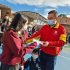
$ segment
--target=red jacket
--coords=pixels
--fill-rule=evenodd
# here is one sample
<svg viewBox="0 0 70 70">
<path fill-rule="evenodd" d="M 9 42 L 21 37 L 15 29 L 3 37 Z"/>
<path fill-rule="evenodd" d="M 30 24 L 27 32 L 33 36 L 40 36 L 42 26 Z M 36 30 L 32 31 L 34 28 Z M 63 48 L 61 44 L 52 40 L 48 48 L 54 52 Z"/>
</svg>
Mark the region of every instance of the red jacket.
<svg viewBox="0 0 70 70">
<path fill-rule="evenodd" d="M 35 44 L 33 44 L 30 46 L 26 48 L 24 48 L 23 44 L 23 40 L 17 36 L 16 32 L 15 32 L 12 30 L 8 31 L 6 31 L 3 36 L 3 52 L 2 53 L 1 62 L 4 64 L 12 65 L 16 65 L 16 64 L 21 62 L 25 53 L 27 52 L 28 54 L 35 46 Z"/>
<path fill-rule="evenodd" d="M 56 26 L 55 27 L 51 27 L 48 25 L 44 25 L 39 31 L 34 34 L 29 38 L 27 39 L 26 43 L 28 43 L 32 41 L 34 37 L 35 38 L 40 38 L 40 41 L 48 41 L 49 43 L 49 45 L 45 47 L 41 45 L 42 46 L 40 46 L 42 51 L 47 54 L 54 55 L 58 55 L 61 50 L 61 48 L 66 42 L 66 32 L 65 28 L 61 25 L 60 24 L 56 24 Z"/>
</svg>

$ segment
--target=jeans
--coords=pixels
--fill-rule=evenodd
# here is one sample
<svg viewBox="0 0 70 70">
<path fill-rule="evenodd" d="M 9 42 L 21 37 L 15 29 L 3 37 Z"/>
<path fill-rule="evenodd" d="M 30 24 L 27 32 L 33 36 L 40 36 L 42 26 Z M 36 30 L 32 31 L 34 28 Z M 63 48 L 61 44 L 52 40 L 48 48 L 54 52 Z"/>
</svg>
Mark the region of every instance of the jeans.
<svg viewBox="0 0 70 70">
<path fill-rule="evenodd" d="M 54 67 L 56 63 L 56 60 L 57 56 L 50 55 L 45 53 L 41 51 L 40 54 L 40 58 L 39 56 L 40 60 L 41 70 L 54 70 Z"/>
</svg>

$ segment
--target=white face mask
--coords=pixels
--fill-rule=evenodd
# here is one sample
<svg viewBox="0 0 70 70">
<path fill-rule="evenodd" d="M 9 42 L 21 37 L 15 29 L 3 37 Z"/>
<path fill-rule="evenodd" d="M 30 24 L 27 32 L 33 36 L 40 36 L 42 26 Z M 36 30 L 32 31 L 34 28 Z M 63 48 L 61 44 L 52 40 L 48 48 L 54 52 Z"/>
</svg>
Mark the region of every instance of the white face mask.
<svg viewBox="0 0 70 70">
<path fill-rule="evenodd" d="M 52 26 L 56 23 L 55 22 L 54 20 L 47 20 L 48 25 Z"/>
<path fill-rule="evenodd" d="M 32 54 L 33 59 L 37 59 L 38 57 L 38 55 L 34 54 Z"/>
</svg>

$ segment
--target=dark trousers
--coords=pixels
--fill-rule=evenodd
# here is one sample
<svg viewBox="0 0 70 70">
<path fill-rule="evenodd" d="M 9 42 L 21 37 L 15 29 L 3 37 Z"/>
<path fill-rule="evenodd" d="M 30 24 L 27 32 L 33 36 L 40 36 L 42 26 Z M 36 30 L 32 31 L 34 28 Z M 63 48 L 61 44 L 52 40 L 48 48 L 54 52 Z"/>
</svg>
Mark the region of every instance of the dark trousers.
<svg viewBox="0 0 70 70">
<path fill-rule="evenodd" d="M 40 54 L 40 58 L 41 66 L 41 70 L 54 70 L 54 67 L 56 63 L 56 60 L 57 56 L 53 56 L 45 53 L 41 51 Z"/>
<path fill-rule="evenodd" d="M 15 66 L 9 65 L 1 64 L 1 66 L 0 70 L 19 70 L 20 68 L 20 64 L 13 65 Z"/>
</svg>

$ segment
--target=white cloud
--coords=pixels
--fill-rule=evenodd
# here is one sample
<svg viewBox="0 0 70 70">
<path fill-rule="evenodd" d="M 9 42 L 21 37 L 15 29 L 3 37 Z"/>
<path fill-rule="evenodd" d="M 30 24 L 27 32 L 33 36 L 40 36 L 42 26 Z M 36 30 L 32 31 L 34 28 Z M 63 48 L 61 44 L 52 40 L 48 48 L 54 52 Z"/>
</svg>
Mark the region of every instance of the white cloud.
<svg viewBox="0 0 70 70">
<path fill-rule="evenodd" d="M 12 10 L 11 13 L 15 13 L 16 12 Z"/>
<path fill-rule="evenodd" d="M 43 10 L 45 12 L 40 15 L 43 15 L 46 19 L 48 14 L 47 13 L 51 10 L 56 10 L 57 6 L 63 6 L 67 5 L 70 6 L 70 0 L 6 0 L 6 1 L 16 4 L 21 4 L 34 5 L 39 7 L 46 6 L 53 7 L 51 8 L 47 8 Z M 37 12 L 39 11 L 39 8 L 37 8 L 33 9 Z M 69 15 L 68 14 L 68 16 L 69 16 Z"/>
<path fill-rule="evenodd" d="M 70 15 L 65 15 L 68 17 L 70 17 Z"/>
<path fill-rule="evenodd" d="M 70 0 L 7 0 L 5 1 L 11 2 L 17 4 L 25 4 L 39 6 L 37 5 L 44 6 L 54 6 L 52 7 L 60 6 L 69 5 L 70 7 Z"/>
</svg>

